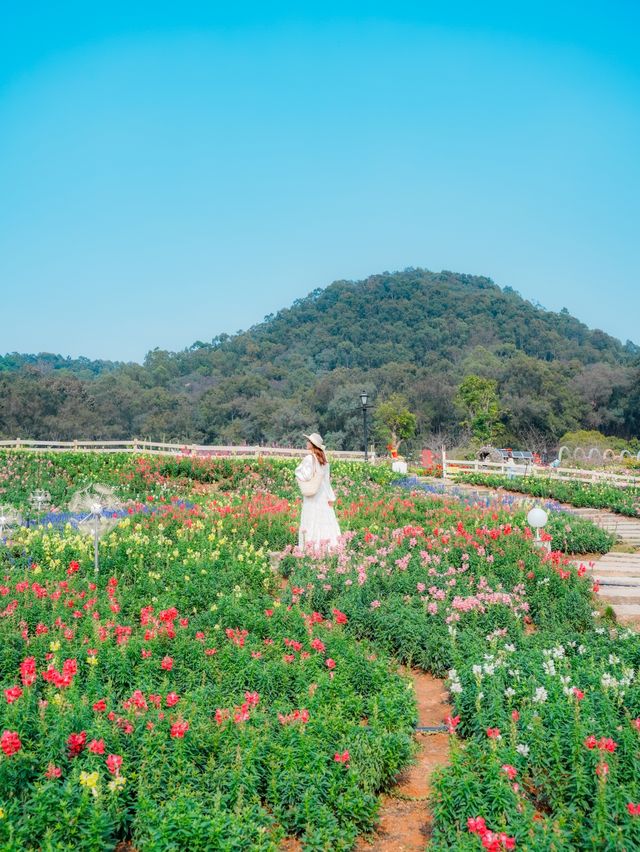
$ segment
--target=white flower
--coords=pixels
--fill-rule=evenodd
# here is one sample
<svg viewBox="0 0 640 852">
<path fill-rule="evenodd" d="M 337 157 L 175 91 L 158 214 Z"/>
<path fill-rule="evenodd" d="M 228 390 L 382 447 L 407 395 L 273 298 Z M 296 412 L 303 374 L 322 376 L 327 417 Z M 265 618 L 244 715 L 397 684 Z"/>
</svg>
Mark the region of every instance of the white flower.
<svg viewBox="0 0 640 852">
<path fill-rule="evenodd" d="M 617 686 L 617 681 L 610 673 L 604 672 L 601 678 L 601 683 L 604 688 L 608 688 Z"/>
<path fill-rule="evenodd" d="M 482 666 L 475 664 L 472 668 L 472 672 L 475 677 L 481 678 L 482 676 Z"/>
<path fill-rule="evenodd" d="M 449 689 L 451 693 L 455 693 L 457 694 L 462 693 L 463 690 L 461 684 L 458 682 L 454 682 L 450 685 Z"/>
<path fill-rule="evenodd" d="M 596 628 L 595 631 L 596 633 L 601 635 L 605 633 L 606 633 L 606 629 L 602 627 L 598 627 L 600 628 Z"/>
<path fill-rule="evenodd" d="M 511 698 L 516 695 L 515 689 L 511 688 L 513 687 L 509 687 L 505 689 L 504 693 L 507 698 Z"/>
<path fill-rule="evenodd" d="M 521 755 L 525 757 L 529 756 L 530 749 L 528 745 L 524 744 L 521 743 L 516 746 L 516 751 Z"/>
<path fill-rule="evenodd" d="M 547 701 L 548 695 L 547 690 L 543 687 L 538 687 L 534 695 L 532 700 L 537 703 L 543 703 Z"/>
<path fill-rule="evenodd" d="M 614 665 L 619 664 L 620 660 L 618 656 L 614 654 L 610 654 L 608 660 L 610 665 Z"/>
<path fill-rule="evenodd" d="M 492 676 L 495 672 L 495 666 L 492 664 L 488 663 L 484 665 L 484 671 L 488 676 Z"/>
<path fill-rule="evenodd" d="M 504 649 L 506 651 L 510 653 L 512 653 L 516 651 L 515 645 L 511 644 L 505 644 Z"/>
<path fill-rule="evenodd" d="M 553 659 L 547 659 L 543 664 L 543 669 L 545 673 L 549 676 L 555 676 L 556 672 L 555 665 Z"/>
<path fill-rule="evenodd" d="M 578 654 L 583 655 L 586 653 L 587 647 L 582 644 L 578 646 L 577 650 Z"/>
</svg>

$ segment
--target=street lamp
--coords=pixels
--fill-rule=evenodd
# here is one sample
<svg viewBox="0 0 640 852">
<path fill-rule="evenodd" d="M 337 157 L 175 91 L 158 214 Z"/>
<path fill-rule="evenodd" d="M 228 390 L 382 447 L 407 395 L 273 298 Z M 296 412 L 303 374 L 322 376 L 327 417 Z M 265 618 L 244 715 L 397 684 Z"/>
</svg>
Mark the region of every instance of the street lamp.
<svg viewBox="0 0 640 852">
<path fill-rule="evenodd" d="M 363 418 L 364 444 L 364 459 L 365 463 L 368 462 L 368 423 L 367 419 L 368 403 L 368 394 L 366 391 L 362 391 L 360 395 Z"/>
<path fill-rule="evenodd" d="M 539 545 L 541 544 L 540 530 L 545 526 L 548 520 L 548 513 L 538 506 L 534 506 L 527 514 L 527 520 L 530 526 L 536 530 L 536 544 Z"/>
</svg>

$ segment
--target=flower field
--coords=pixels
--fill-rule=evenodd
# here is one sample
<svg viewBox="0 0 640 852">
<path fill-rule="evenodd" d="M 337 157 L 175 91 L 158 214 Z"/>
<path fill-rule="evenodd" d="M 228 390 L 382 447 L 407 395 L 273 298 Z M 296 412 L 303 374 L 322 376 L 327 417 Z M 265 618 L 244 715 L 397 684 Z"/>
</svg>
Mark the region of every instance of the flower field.
<svg viewBox="0 0 640 852">
<path fill-rule="evenodd" d="M 374 831 L 381 792 L 412 759 L 416 706 L 410 682 L 398 673 L 399 661 L 446 678 L 455 709 L 446 722 L 451 732 L 451 764 L 434 779 L 432 849 L 629 849 L 640 848 L 640 646 L 637 635 L 596 615 L 586 569 L 557 549 L 544 558 L 533 546 L 521 512 L 507 505 L 467 505 L 450 498 L 393 486 L 388 470 L 340 462 L 333 471 L 344 541 L 335 553 L 300 553 L 295 547 L 299 509 L 290 463 L 63 454 L 50 457 L 16 453 L 0 457 L 0 502 L 24 509 L 34 488 L 46 488 L 60 512 L 75 489 L 94 481 L 111 484 L 125 504 L 125 518 L 99 541 L 100 571 L 93 571 L 93 542 L 68 524 L 54 525 L 56 510 L 27 527 L 14 527 L 0 549 L 0 847 L 4 849 L 114 849 L 125 840 L 139 850 L 278 850 L 285 837 L 297 837 L 305 850 L 352 849 L 358 835 Z M 274 549 L 284 553 L 275 573 L 269 555 Z"/>
<path fill-rule="evenodd" d="M 549 498 L 575 506 L 605 509 L 625 516 L 634 517 L 640 516 L 640 494 L 637 488 L 631 487 L 620 488 L 609 483 L 588 483 L 529 477 L 519 477 L 509 478 L 505 476 L 480 473 L 456 474 L 456 481 L 474 485 L 480 485 L 492 488 L 500 488 L 510 491 L 525 493 L 538 498 Z"/>
</svg>

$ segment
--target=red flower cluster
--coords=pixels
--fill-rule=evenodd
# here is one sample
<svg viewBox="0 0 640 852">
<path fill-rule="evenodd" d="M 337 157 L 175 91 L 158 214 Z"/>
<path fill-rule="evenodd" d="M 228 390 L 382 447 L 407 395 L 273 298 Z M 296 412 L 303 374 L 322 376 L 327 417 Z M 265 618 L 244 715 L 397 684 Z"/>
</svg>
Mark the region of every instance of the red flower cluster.
<svg viewBox="0 0 640 852">
<path fill-rule="evenodd" d="M 4 690 L 7 703 L 11 704 L 12 703 L 22 696 L 23 692 L 21 688 L 17 685 L 12 687 L 11 687 Z"/>
<path fill-rule="evenodd" d="M 607 751 L 611 753 L 615 752 L 617 745 L 612 739 L 603 737 L 597 740 L 595 736 L 591 735 L 585 739 L 584 744 L 588 749 L 592 749 L 596 748 L 602 751 Z"/>
<path fill-rule="evenodd" d="M 248 631 L 246 630 L 227 628 L 225 631 L 227 637 L 238 647 L 243 647 L 245 643 L 245 640 L 248 635 Z"/>
<path fill-rule="evenodd" d="M 450 734 L 454 733 L 460 721 L 460 715 L 453 717 L 449 714 L 444 720 Z"/>
<path fill-rule="evenodd" d="M 119 770 L 122 764 L 123 760 L 122 756 L 114 754 L 110 754 L 106 759 L 106 764 L 109 772 L 115 775 L 119 775 Z"/>
<path fill-rule="evenodd" d="M 349 752 L 350 751 L 346 750 L 342 753 L 335 752 L 334 759 L 335 762 L 343 764 L 348 767 L 350 757 Z"/>
<path fill-rule="evenodd" d="M 291 724 L 298 722 L 305 724 L 309 721 L 310 715 L 308 709 L 303 709 L 299 710 L 297 709 L 286 715 L 278 713 L 278 717 L 279 721 L 282 725 Z"/>
<path fill-rule="evenodd" d="M 8 730 L 5 730 L 0 737 L 0 746 L 7 757 L 19 752 L 22 747 L 21 741 L 17 732 Z"/>
<path fill-rule="evenodd" d="M 627 806 L 628 811 L 631 816 L 640 816 L 640 803 L 636 804 L 629 802 Z"/>
<path fill-rule="evenodd" d="M 334 619 L 337 624 L 345 624 L 349 621 L 346 615 L 337 609 L 333 608 L 332 612 Z"/>
<path fill-rule="evenodd" d="M 77 663 L 75 659 L 66 659 L 63 664 L 62 672 L 57 671 L 54 667 L 49 667 L 46 671 L 42 672 L 42 678 L 46 681 L 53 684 L 58 688 L 65 688 L 72 685 L 73 679 L 77 672 Z"/>
<path fill-rule="evenodd" d="M 30 686 L 34 684 L 37 678 L 35 657 L 28 657 L 21 663 L 20 672 L 23 686 Z"/>
<path fill-rule="evenodd" d="M 104 754 L 105 748 L 104 739 L 96 740 L 98 739 L 94 739 L 88 744 L 88 749 L 91 753 L 100 755 Z"/>
<path fill-rule="evenodd" d="M 500 852 L 501 849 L 510 850 L 515 849 L 515 838 L 509 836 L 504 832 L 499 833 L 490 831 L 487 827 L 484 818 L 480 817 L 473 818 L 469 817 L 467 821 L 468 830 L 472 833 L 476 834 L 480 837 L 483 848 L 492 852 Z"/>
<path fill-rule="evenodd" d="M 71 733 L 67 740 L 67 744 L 70 756 L 74 757 L 80 754 L 84 749 L 86 742 L 86 732 L 84 731 L 78 733 Z"/>
<path fill-rule="evenodd" d="M 486 732 L 488 738 L 493 739 L 497 739 L 501 738 L 500 728 L 487 728 Z"/>
<path fill-rule="evenodd" d="M 184 736 L 189 729 L 189 723 L 186 721 L 179 721 L 172 724 L 170 730 L 170 734 L 172 738 L 184 738 Z"/>
</svg>

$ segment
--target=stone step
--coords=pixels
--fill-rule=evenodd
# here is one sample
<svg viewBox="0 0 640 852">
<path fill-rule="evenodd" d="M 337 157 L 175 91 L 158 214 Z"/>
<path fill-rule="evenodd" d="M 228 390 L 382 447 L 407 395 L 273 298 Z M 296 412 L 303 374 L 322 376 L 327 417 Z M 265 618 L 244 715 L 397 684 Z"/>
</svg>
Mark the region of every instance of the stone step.
<svg viewBox="0 0 640 852">
<path fill-rule="evenodd" d="M 640 606 L 640 586 L 605 586 L 603 585 L 598 595 L 602 601 L 609 604 L 636 605 Z"/>
<path fill-rule="evenodd" d="M 625 625 L 636 627 L 640 626 L 640 605 L 636 604 L 617 604 L 612 607 L 619 623 Z"/>
<path fill-rule="evenodd" d="M 618 587 L 626 587 L 624 588 L 636 587 L 640 588 L 640 575 L 608 574 L 593 572 L 593 578 L 598 581 L 602 589 L 612 589 Z"/>
<path fill-rule="evenodd" d="M 608 581 L 618 577 L 622 579 L 629 579 L 635 577 L 640 578 L 640 571 L 636 568 L 615 567 L 597 566 L 599 565 L 587 569 L 587 573 L 592 577 L 605 579 Z"/>
</svg>

